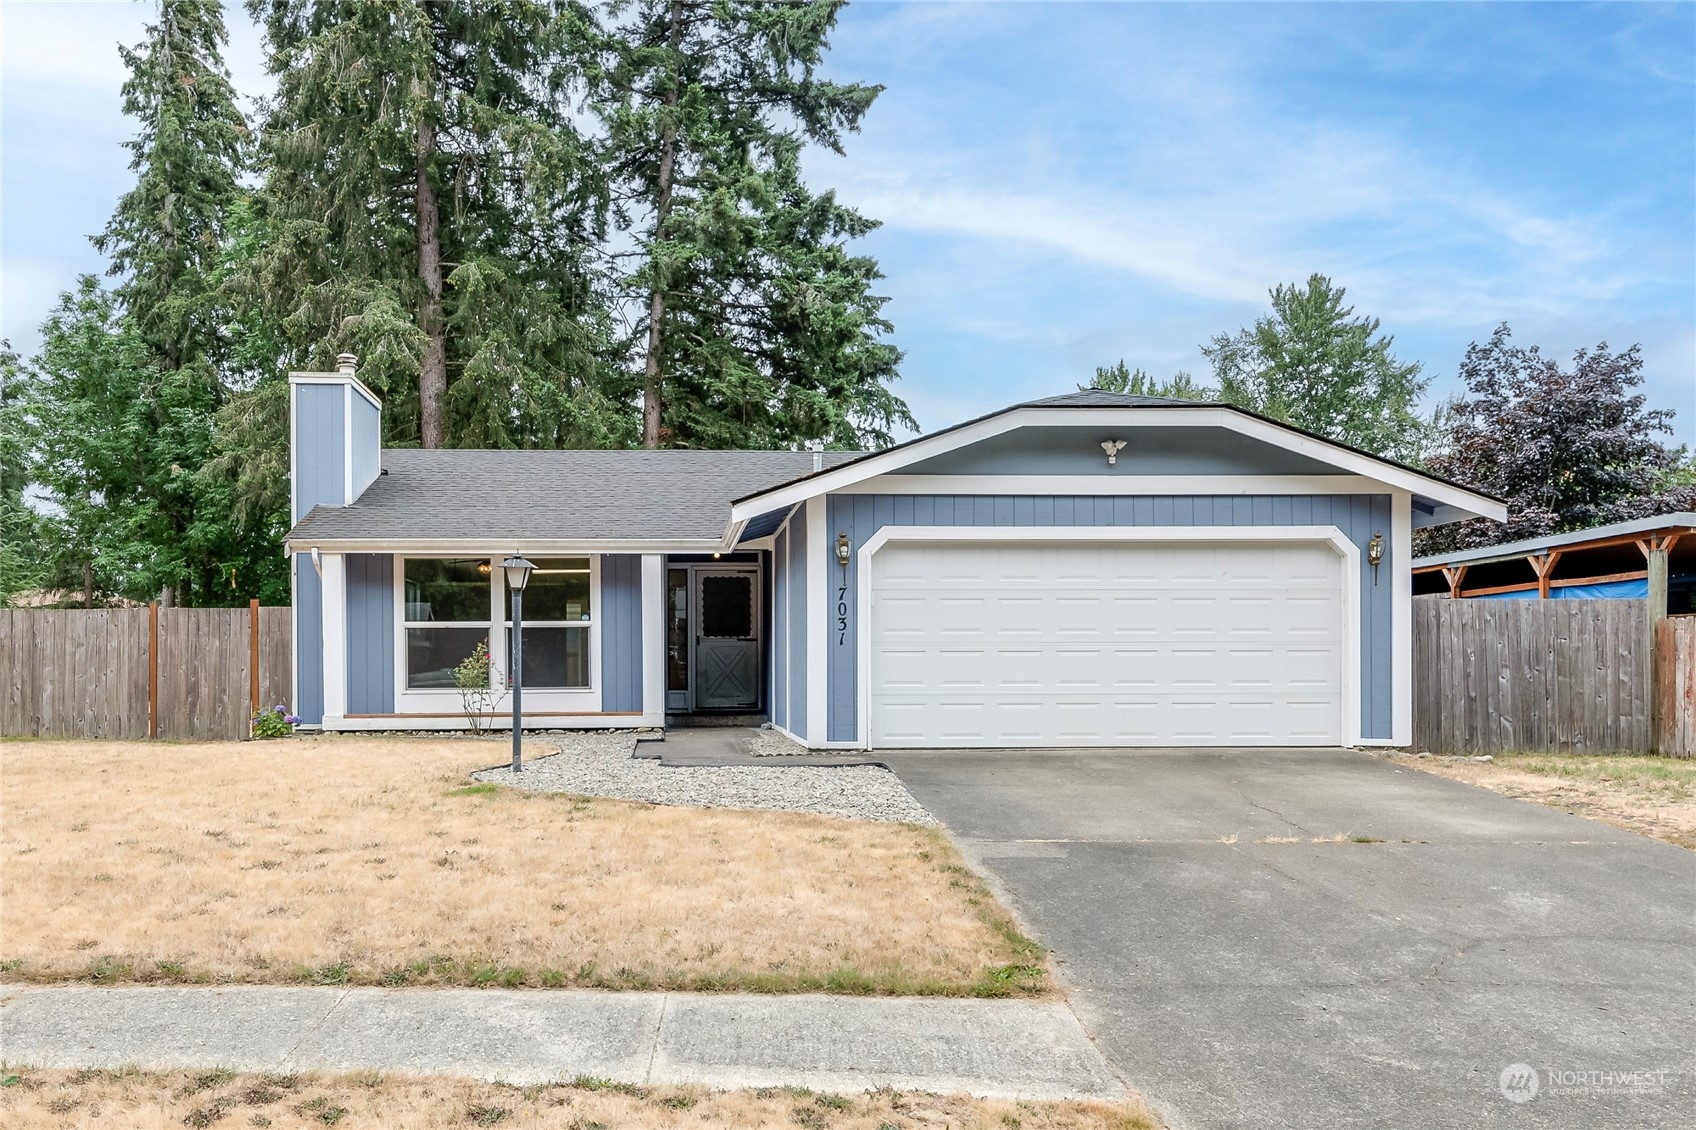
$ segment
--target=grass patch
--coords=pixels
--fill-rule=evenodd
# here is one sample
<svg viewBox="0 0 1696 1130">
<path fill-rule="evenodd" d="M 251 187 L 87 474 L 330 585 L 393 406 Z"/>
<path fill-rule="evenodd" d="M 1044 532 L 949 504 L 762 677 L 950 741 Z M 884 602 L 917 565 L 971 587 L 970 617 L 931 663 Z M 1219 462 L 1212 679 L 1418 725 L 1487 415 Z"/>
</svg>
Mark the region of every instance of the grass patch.
<svg viewBox="0 0 1696 1130">
<path fill-rule="evenodd" d="M 1495 754 L 1490 763 L 1402 756 L 1392 759 L 1397 763 L 1559 809 L 1691 849 L 1696 849 L 1696 760 L 1653 756 L 1523 752 Z"/>
<path fill-rule="evenodd" d="M 466 780 L 491 761 L 490 743 L 471 740 L 328 735 L 274 743 L 164 743 L 65 741 L 0 743 L 0 782 L 10 803 L 0 833 L 0 937 L 5 937 L 6 980 L 36 982 L 528 987 L 946 996 L 1030 996 L 1053 992 L 1043 948 L 1027 938 L 939 830 L 770 811 L 700 810 L 531 794 Z"/>
<path fill-rule="evenodd" d="M 854 1095 L 818 1094 L 798 1087 L 718 1092 L 696 1087 L 634 1087 L 627 1085 L 568 1083 L 520 1087 L 442 1077 L 327 1074 L 289 1077 L 285 1086 L 269 1075 L 219 1073 L 218 1081 L 201 1086 L 205 1072 L 87 1072 L 17 1068 L 0 1080 L 0 1125 L 27 1130 L 67 1125 L 110 1125 L 156 1130 L 172 1127 L 273 1127 L 277 1128 L 419 1126 L 637 1130 L 791 1127 L 865 1130 L 949 1127 L 958 1130 L 1158 1130 L 1160 1123 L 1141 1103 L 1018 1102 L 881 1090 Z"/>
</svg>

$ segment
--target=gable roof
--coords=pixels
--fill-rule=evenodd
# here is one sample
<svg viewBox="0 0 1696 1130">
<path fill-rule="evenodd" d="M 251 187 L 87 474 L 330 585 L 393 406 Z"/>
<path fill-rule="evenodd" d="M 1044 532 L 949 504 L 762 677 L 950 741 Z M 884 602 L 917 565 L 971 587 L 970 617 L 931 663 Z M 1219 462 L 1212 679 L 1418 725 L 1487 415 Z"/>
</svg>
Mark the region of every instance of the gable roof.
<svg viewBox="0 0 1696 1130">
<path fill-rule="evenodd" d="M 875 452 L 865 453 L 819 473 L 809 473 L 784 484 L 763 488 L 735 500 L 724 544 L 734 544 L 741 524 L 771 508 L 789 506 L 805 498 L 895 471 L 936 454 L 997 435 L 1027 423 L 1095 425 L 1099 424 L 1221 426 L 1285 447 L 1346 471 L 1382 481 L 1392 488 L 1409 490 L 1434 524 L 1474 517 L 1506 518 L 1505 501 L 1463 485 L 1239 407 L 1219 402 L 1153 397 L 1090 389 L 1020 403 Z"/>
<path fill-rule="evenodd" d="M 815 453 L 803 451 L 386 449 L 381 453 L 382 473 L 351 506 L 313 508 L 287 535 L 291 546 L 320 542 L 599 541 L 718 541 L 732 498 L 813 472 Z M 817 452 L 818 461 L 826 470 L 857 456 L 857 452 Z"/>
</svg>

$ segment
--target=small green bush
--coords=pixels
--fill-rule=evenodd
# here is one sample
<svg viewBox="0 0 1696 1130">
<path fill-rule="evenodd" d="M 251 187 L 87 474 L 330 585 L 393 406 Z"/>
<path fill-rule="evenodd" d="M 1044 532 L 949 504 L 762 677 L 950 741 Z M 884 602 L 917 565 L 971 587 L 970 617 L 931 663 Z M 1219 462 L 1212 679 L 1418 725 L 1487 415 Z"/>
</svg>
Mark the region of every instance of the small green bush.
<svg viewBox="0 0 1696 1130">
<path fill-rule="evenodd" d="M 263 739 L 281 738 L 292 735 L 294 728 L 300 721 L 299 717 L 289 714 L 285 705 L 279 704 L 274 707 L 260 712 L 252 719 L 251 733 L 254 738 Z"/>
</svg>

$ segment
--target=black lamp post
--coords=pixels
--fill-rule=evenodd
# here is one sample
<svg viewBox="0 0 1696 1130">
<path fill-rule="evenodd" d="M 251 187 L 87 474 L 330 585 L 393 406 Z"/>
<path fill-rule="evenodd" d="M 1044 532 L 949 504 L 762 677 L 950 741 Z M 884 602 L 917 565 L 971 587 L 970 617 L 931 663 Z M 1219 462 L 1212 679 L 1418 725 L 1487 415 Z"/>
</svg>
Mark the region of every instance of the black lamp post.
<svg viewBox="0 0 1696 1130">
<path fill-rule="evenodd" d="M 502 562 L 508 588 L 511 594 L 513 633 L 510 650 L 510 661 L 512 685 L 512 772 L 522 772 L 521 737 L 522 724 L 522 598 L 534 565 L 521 556 L 515 554 Z"/>
</svg>

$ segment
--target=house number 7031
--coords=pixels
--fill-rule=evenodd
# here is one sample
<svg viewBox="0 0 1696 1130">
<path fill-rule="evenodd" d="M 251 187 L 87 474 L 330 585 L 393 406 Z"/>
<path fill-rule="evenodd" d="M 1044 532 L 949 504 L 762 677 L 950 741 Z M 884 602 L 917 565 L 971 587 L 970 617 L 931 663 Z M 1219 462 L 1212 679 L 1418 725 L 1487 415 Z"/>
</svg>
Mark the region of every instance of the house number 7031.
<svg viewBox="0 0 1696 1130">
<path fill-rule="evenodd" d="M 838 645 L 845 643 L 848 607 L 846 601 L 847 586 L 843 585 L 838 588 L 836 608 L 836 628 L 838 632 Z"/>
</svg>

